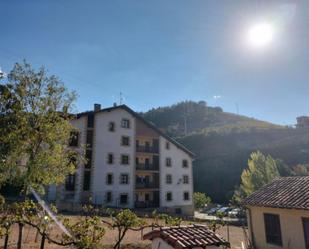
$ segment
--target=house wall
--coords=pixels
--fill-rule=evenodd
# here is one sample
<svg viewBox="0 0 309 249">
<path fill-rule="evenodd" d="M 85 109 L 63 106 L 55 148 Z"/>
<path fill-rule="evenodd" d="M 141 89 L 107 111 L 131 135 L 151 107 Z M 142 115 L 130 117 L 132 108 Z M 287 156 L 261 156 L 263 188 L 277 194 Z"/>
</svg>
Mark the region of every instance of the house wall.
<svg viewBox="0 0 309 249">
<path fill-rule="evenodd" d="M 253 238 L 257 249 L 262 249 L 266 248 L 273 249 L 298 249 L 305 248 L 305 243 L 303 227 L 302 221 L 302 217 L 309 218 L 309 210 L 284 209 L 274 208 L 254 207 L 250 206 L 252 207 L 248 207 L 248 215 L 250 234 L 252 240 L 251 234 L 253 234 Z M 264 213 L 277 214 L 280 218 L 281 233 L 283 246 L 279 246 L 266 243 L 265 227 L 264 222 Z"/>
<path fill-rule="evenodd" d="M 133 193 L 135 181 L 134 171 L 135 165 L 135 118 L 128 112 L 122 109 L 117 109 L 110 112 L 100 112 L 95 115 L 95 131 L 94 144 L 95 144 L 93 156 L 92 183 L 92 190 L 93 202 L 96 204 L 104 204 L 105 200 L 106 192 L 111 191 L 112 193 L 112 202 L 107 205 L 120 207 L 119 198 L 120 194 L 124 193 L 128 194 L 128 205 L 121 207 L 126 207 L 133 208 L 134 204 L 134 200 Z M 120 184 L 120 174 L 125 173 L 129 174 L 129 184 Z M 130 146 L 121 146 L 121 136 L 126 136 L 130 137 Z M 121 165 L 121 155 L 123 154 L 129 155 L 129 165 Z M 121 127 L 121 120 L 124 118 L 130 120 L 130 127 L 129 129 Z M 113 174 L 113 184 L 111 185 L 106 184 L 106 176 L 109 172 Z M 114 164 L 107 164 L 108 153 L 114 154 Z M 109 131 L 108 127 L 110 122 L 115 122 L 115 131 L 113 132 Z"/>
<path fill-rule="evenodd" d="M 181 213 L 188 215 L 192 215 L 194 211 L 193 208 L 193 187 L 192 164 L 192 158 L 188 154 L 166 139 L 160 135 L 159 143 L 160 155 L 160 203 L 162 208 L 167 208 L 167 211 L 175 212 L 175 208 L 181 208 Z M 166 184 L 166 177 L 167 173 L 172 175 L 172 184 Z M 166 192 L 172 192 L 173 201 L 166 201 Z M 183 175 L 189 175 L 189 184 L 182 183 Z M 183 198 L 183 194 L 186 190 L 189 192 L 190 199 L 186 201 Z M 166 166 L 166 158 L 171 158 L 172 164 L 171 168 Z M 182 165 L 183 158 L 188 161 L 188 167 L 184 168 Z M 169 144 L 169 149 L 166 149 L 166 145 L 167 141 Z"/>
</svg>

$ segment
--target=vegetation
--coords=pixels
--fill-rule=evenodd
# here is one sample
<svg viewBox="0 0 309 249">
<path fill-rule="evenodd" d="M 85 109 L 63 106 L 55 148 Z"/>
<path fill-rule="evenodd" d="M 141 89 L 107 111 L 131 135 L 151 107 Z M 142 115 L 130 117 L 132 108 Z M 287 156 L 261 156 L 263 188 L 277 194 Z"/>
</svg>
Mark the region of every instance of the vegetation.
<svg viewBox="0 0 309 249">
<path fill-rule="evenodd" d="M 195 192 L 193 196 L 194 204 L 195 208 L 198 209 L 204 208 L 205 206 L 206 205 L 211 203 L 211 198 L 207 196 L 206 195 L 205 193 L 197 192 Z"/>
<path fill-rule="evenodd" d="M 44 192 L 44 185 L 56 184 L 64 182 L 65 176 L 75 171 L 75 167 L 72 161 L 72 155 L 77 156 L 74 152 L 67 148 L 67 143 L 71 132 L 73 128 L 69 122 L 69 113 L 76 95 L 68 91 L 60 81 L 54 76 L 47 76 L 44 67 L 36 71 L 30 65 L 25 62 L 15 64 L 5 83 L 0 85 L 0 139 L 1 143 L 0 148 L 0 184 L 12 184 L 20 186 L 24 194 L 31 188 Z"/>
<path fill-rule="evenodd" d="M 241 175 L 241 182 L 240 186 L 236 191 L 234 197 L 235 201 L 239 201 L 244 198 L 248 196 L 263 186 L 269 183 L 274 179 L 280 176 L 278 163 L 281 163 L 277 160 L 273 159 L 270 155 L 264 156 L 261 152 L 257 151 L 257 152 L 252 153 L 248 162 L 248 168 L 243 171 Z"/>
</svg>

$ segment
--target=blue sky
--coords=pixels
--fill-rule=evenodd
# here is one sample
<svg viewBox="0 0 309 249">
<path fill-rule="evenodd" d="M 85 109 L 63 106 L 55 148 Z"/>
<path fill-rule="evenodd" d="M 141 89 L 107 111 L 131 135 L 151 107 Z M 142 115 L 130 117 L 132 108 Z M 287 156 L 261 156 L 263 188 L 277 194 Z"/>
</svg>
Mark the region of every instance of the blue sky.
<svg viewBox="0 0 309 249">
<path fill-rule="evenodd" d="M 77 109 L 81 111 L 91 109 L 94 101 L 107 107 L 119 101 L 119 92 L 123 94 L 124 103 L 138 111 L 144 111 L 154 107 L 169 105 L 184 100 L 206 100 L 210 105 L 220 106 L 226 111 L 235 112 L 238 104 L 240 114 L 282 124 L 294 124 L 296 116 L 309 114 L 309 1 L 262 1 L 148 0 L 83 1 L 79 0 L 28 1 L 1 0 L 0 5 L 1 12 L 0 19 L 1 26 L 0 45 L 0 67 L 5 71 L 9 71 L 15 62 L 19 62 L 24 58 L 36 67 L 42 65 L 46 66 L 50 73 L 59 76 L 69 89 L 76 90 L 78 94 Z M 274 40 L 267 48 L 260 50 L 251 49 L 246 42 L 247 31 L 253 24 L 263 21 L 272 23 L 274 28 Z"/>
</svg>

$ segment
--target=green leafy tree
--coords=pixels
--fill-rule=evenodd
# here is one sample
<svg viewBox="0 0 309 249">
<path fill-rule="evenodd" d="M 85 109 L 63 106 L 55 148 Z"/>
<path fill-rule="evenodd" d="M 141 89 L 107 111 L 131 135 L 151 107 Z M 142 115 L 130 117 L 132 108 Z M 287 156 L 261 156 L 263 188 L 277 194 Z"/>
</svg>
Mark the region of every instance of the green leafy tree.
<svg viewBox="0 0 309 249">
<path fill-rule="evenodd" d="M 199 209 L 205 207 L 205 205 L 210 204 L 211 202 L 211 198 L 207 196 L 206 195 L 205 193 L 197 192 L 195 192 L 193 196 L 194 202 L 194 204 L 195 208 Z"/>
<path fill-rule="evenodd" d="M 44 68 L 35 71 L 28 63 L 24 62 L 20 64 L 17 63 L 7 77 L 6 82 L 0 85 L 0 139 L 1 143 L 0 148 L 0 183 L 5 184 L 17 184 L 22 187 L 23 193 L 26 193 L 29 187 L 39 190 L 43 193 L 43 185 L 58 184 L 63 182 L 66 175 L 73 172 L 75 167 L 71 159 L 73 156 L 77 156 L 74 151 L 67 148 L 67 143 L 70 137 L 70 133 L 73 128 L 69 122 L 70 116 L 69 112 L 75 99 L 75 93 L 69 92 L 56 76 L 48 76 Z"/>
<path fill-rule="evenodd" d="M 121 211 L 117 213 L 110 211 L 112 222 L 113 223 L 105 222 L 105 223 L 109 225 L 112 229 L 117 229 L 117 237 L 116 242 L 114 246 L 114 249 L 120 249 L 121 243 L 123 240 L 128 230 L 144 225 L 144 221 L 142 219 L 138 218 L 136 214 L 130 210 L 126 209 Z"/>
<path fill-rule="evenodd" d="M 273 159 L 270 155 L 266 156 L 259 151 L 251 153 L 248 163 L 248 168 L 243 171 L 241 175 L 241 185 L 236 191 L 233 199 L 237 202 L 243 198 L 248 196 L 266 184 L 270 183 L 273 179 L 280 176 L 278 168 L 278 164 L 280 161 Z"/>
</svg>

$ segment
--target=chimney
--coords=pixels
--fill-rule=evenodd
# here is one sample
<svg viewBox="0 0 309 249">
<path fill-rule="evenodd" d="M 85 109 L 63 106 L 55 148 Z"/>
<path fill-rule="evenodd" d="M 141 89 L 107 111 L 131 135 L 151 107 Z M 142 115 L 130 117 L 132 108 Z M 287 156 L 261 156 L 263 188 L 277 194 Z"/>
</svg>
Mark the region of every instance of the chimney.
<svg viewBox="0 0 309 249">
<path fill-rule="evenodd" d="M 94 105 L 94 112 L 97 112 L 101 110 L 101 105 L 96 103 Z"/>
<path fill-rule="evenodd" d="M 117 107 L 117 103 L 115 101 L 113 104 L 113 107 Z"/>
</svg>

